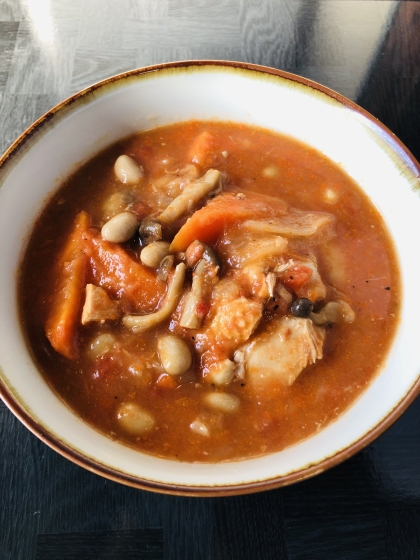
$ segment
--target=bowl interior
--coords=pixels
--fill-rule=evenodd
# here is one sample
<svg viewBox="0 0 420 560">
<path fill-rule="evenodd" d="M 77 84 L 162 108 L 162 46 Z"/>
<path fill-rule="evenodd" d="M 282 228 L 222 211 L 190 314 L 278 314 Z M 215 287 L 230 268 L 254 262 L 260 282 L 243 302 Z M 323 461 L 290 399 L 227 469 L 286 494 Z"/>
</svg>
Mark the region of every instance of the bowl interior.
<svg viewBox="0 0 420 560">
<path fill-rule="evenodd" d="M 204 493 L 223 488 L 225 492 L 257 488 L 268 480 L 273 485 L 292 481 L 329 466 L 369 442 L 397 413 L 394 409 L 406 406 L 418 388 L 420 367 L 420 346 L 417 342 L 416 325 L 420 310 L 417 286 L 420 265 L 415 257 L 416 241 L 420 236 L 419 172 L 415 162 L 397 140 L 376 121 L 338 96 L 282 73 L 269 74 L 252 67 L 210 64 L 168 65 L 156 69 L 134 72 L 103 83 L 65 102 L 18 140 L 4 157 L 0 171 L 0 238 L 2 242 L 2 266 L 0 270 L 0 369 L 3 395 L 7 403 L 30 428 L 51 445 L 77 462 L 121 481 L 162 490 Z M 16 293 L 16 279 L 28 235 L 45 202 L 68 174 L 103 148 L 123 137 L 141 130 L 191 119 L 226 120 L 257 125 L 290 135 L 313 146 L 337 163 L 358 182 L 380 211 L 393 237 L 400 263 L 403 296 L 401 322 L 388 358 L 375 380 L 350 409 L 335 422 L 311 438 L 279 453 L 255 459 L 212 465 L 176 463 L 143 454 L 111 441 L 82 422 L 57 398 L 41 377 L 29 354 L 19 323 Z"/>
</svg>

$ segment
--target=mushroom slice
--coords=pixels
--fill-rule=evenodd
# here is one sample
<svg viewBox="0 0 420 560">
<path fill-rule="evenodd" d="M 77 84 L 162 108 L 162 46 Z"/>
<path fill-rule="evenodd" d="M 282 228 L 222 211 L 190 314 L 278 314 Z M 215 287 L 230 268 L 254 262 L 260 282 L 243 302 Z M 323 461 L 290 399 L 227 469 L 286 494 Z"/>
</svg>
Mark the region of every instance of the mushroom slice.
<svg viewBox="0 0 420 560">
<path fill-rule="evenodd" d="M 169 281 L 166 295 L 162 305 L 159 310 L 153 313 L 145 315 L 127 315 L 122 320 L 124 326 L 136 333 L 152 328 L 168 318 L 175 309 L 182 294 L 182 290 L 185 277 L 185 273 L 186 267 L 184 263 L 179 263 L 176 267 L 173 275 Z"/>
<path fill-rule="evenodd" d="M 318 313 L 311 313 L 310 318 L 316 325 L 320 325 L 340 323 L 344 322 L 349 323 L 353 322 L 355 318 L 355 314 L 351 307 L 343 300 L 329 301 Z"/>
<path fill-rule="evenodd" d="M 181 194 L 174 199 L 158 217 L 159 222 L 168 224 L 171 223 L 193 207 L 206 195 L 217 188 L 222 188 L 222 175 L 219 170 L 211 169 L 206 172 L 204 176 L 199 179 L 193 181 L 187 185 Z"/>
<path fill-rule="evenodd" d="M 120 314 L 118 304 L 116 301 L 111 300 L 105 290 L 92 284 L 87 284 L 86 289 L 86 295 L 82 313 L 81 322 L 84 325 L 93 322 L 104 323 L 107 321 L 114 321 L 118 319 Z"/>
<path fill-rule="evenodd" d="M 217 280 L 218 267 L 207 263 L 203 257 L 199 262 L 193 274 L 191 290 L 187 295 L 184 302 L 183 309 L 179 325 L 185 328 L 196 329 L 201 327 L 203 320 L 209 309 L 209 300 L 212 288 Z"/>
</svg>

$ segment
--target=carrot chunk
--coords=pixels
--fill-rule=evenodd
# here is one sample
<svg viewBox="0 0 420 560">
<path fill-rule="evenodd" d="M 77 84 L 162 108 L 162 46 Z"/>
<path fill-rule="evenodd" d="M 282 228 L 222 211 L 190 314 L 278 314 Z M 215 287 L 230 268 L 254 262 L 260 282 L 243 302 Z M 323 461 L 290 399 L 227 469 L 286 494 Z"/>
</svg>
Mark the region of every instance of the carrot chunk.
<svg viewBox="0 0 420 560">
<path fill-rule="evenodd" d="M 194 213 L 179 230 L 171 243 L 170 250 L 174 252 L 179 251 L 185 251 L 192 242 L 196 240 L 210 245 L 215 243 L 227 228 L 232 225 L 251 218 L 266 217 L 284 214 L 287 208 L 285 203 L 276 199 L 274 204 L 271 198 L 252 193 L 246 195 L 230 192 L 224 192 L 211 201 L 204 207 Z"/>
<path fill-rule="evenodd" d="M 52 346 L 57 352 L 70 359 L 74 359 L 78 356 L 77 341 L 77 323 L 81 307 L 81 301 L 86 278 L 87 256 L 84 250 L 86 233 L 89 226 L 89 217 L 85 212 L 81 212 L 76 218 L 72 231 L 57 263 L 57 281 L 52 299 L 52 303 L 45 327 L 46 335 Z"/>
<path fill-rule="evenodd" d="M 166 290 L 165 282 L 158 280 L 156 273 L 135 259 L 119 245 L 103 240 L 97 232 L 90 231 L 90 242 L 92 246 L 92 252 L 90 260 L 90 272 L 93 278 L 93 283 L 105 289 L 113 298 L 121 299 L 130 306 L 132 310 L 147 312 L 155 309 Z"/>
<path fill-rule="evenodd" d="M 192 162 L 200 165 L 204 165 L 209 155 L 215 150 L 216 146 L 216 138 L 207 131 L 203 131 L 195 138 L 190 147 L 188 155 L 188 159 Z"/>
</svg>

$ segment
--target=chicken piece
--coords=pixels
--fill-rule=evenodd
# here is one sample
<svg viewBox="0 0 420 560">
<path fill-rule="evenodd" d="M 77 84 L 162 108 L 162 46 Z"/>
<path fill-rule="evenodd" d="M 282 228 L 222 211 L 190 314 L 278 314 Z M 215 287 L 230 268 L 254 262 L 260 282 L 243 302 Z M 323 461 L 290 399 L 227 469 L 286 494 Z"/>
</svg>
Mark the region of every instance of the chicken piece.
<svg viewBox="0 0 420 560">
<path fill-rule="evenodd" d="M 314 212 L 308 212 L 295 209 L 291 209 L 288 213 L 280 217 L 272 218 L 268 220 L 250 220 L 243 223 L 242 230 L 253 233 L 277 235 L 293 238 L 303 237 L 307 238 L 311 237 L 314 244 L 326 241 L 336 235 L 335 228 L 335 217 L 329 214 Z"/>
<path fill-rule="evenodd" d="M 285 253 L 288 245 L 288 241 L 280 236 L 269 236 L 262 234 L 245 234 L 240 231 L 234 234 L 228 232 L 221 241 L 218 247 L 218 252 L 235 268 L 243 268 L 256 263 L 262 267 L 270 263 L 274 262 L 278 265 L 279 257 Z M 277 258 L 277 261 L 272 260 Z"/>
<path fill-rule="evenodd" d="M 275 275 L 269 275 L 278 263 L 287 249 L 288 241 L 280 236 L 268 236 L 264 234 L 244 234 L 240 231 L 235 235 L 226 234 L 219 245 L 218 249 L 224 260 L 234 267 L 237 272 L 238 281 L 244 288 L 248 295 L 265 300 L 272 295 L 275 283 Z"/>
<path fill-rule="evenodd" d="M 211 322 L 210 329 L 214 334 L 216 342 L 233 341 L 237 346 L 248 340 L 256 328 L 262 316 L 263 307 L 261 303 L 257 301 L 248 299 L 243 297 L 218 305 L 216 314 Z"/>
<path fill-rule="evenodd" d="M 313 363 L 318 359 L 322 359 L 325 330 L 314 325 L 310 319 L 285 316 L 275 322 L 273 330 L 258 337 L 235 353 L 235 360 L 239 365 L 239 369 L 244 368 L 247 381 L 257 387 L 272 382 L 280 383 L 287 386 L 292 385 L 304 368 Z"/>
<path fill-rule="evenodd" d="M 86 289 L 86 295 L 82 313 L 81 322 L 84 325 L 93 322 L 104 323 L 107 321 L 116 321 L 120 316 L 118 302 L 111 300 L 105 290 L 92 284 L 87 284 Z"/>
</svg>

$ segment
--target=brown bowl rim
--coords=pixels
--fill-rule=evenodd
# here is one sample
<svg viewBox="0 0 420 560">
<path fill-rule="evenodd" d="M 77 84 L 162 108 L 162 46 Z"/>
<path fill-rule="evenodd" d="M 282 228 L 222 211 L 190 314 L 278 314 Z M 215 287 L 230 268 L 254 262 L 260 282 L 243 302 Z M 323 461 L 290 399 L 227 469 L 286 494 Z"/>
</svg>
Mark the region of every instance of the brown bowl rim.
<svg viewBox="0 0 420 560">
<path fill-rule="evenodd" d="M 258 492 L 277 488 L 301 481 L 321 473 L 337 465 L 363 449 L 388 429 L 404 412 L 420 393 L 420 373 L 419 378 L 395 407 L 373 428 L 367 432 L 358 440 L 342 450 L 316 464 L 307 466 L 285 475 L 254 482 L 215 486 L 190 486 L 152 481 L 139 478 L 104 465 L 82 454 L 53 435 L 41 424 L 29 414 L 0 377 L 0 396 L 9 409 L 30 431 L 47 445 L 72 462 L 88 470 L 113 481 L 135 488 L 159 493 L 183 496 L 212 497 L 231 496 Z M 129 77 L 172 69 L 195 67 L 225 67 L 271 75 L 302 84 L 308 87 L 321 92 L 369 120 L 381 130 L 387 139 L 398 145 L 400 155 L 415 173 L 420 177 L 420 165 L 408 149 L 393 132 L 371 114 L 352 101 L 335 91 L 314 81 L 282 70 L 251 63 L 215 60 L 185 60 L 154 65 L 125 72 L 100 81 L 76 93 L 59 103 L 38 119 L 19 136 L 0 158 L 1 168 L 11 156 L 15 154 L 28 139 L 57 113 L 80 99 L 97 90 Z"/>
</svg>

